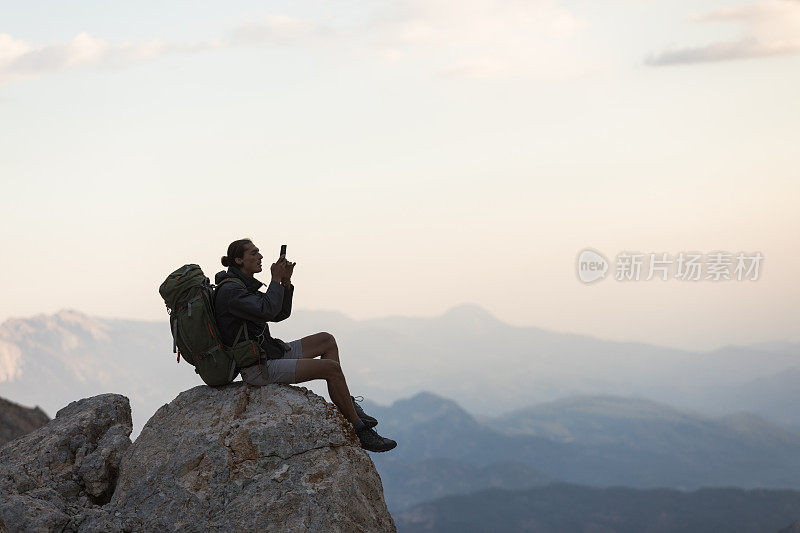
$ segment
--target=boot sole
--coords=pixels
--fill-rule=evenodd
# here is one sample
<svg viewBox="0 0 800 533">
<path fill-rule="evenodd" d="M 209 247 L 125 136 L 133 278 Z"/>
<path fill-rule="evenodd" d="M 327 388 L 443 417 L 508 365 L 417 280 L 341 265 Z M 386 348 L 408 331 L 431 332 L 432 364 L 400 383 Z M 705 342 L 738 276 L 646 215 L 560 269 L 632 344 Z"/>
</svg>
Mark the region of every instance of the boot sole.
<svg viewBox="0 0 800 533">
<path fill-rule="evenodd" d="M 374 449 L 364 448 L 362 445 L 362 448 L 368 451 L 375 453 L 381 453 L 389 451 L 393 449 L 397 446 L 396 442 L 395 444 L 387 448 L 383 449 Z"/>
</svg>

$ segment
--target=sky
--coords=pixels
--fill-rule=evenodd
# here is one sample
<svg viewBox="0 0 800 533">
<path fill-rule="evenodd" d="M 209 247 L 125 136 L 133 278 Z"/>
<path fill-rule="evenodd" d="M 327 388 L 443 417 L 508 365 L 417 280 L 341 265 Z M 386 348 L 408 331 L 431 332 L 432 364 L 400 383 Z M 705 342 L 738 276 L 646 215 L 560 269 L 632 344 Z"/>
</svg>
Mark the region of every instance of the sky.
<svg viewBox="0 0 800 533">
<path fill-rule="evenodd" d="M 0 2 L 0 267 L 4 281 L 0 320 L 73 308 L 94 316 L 154 320 L 168 316 L 156 288 L 173 269 L 195 262 L 212 278 L 230 241 L 249 236 L 270 260 L 285 243 L 294 262 L 295 308 L 336 310 L 356 319 L 391 316 L 436 316 L 464 302 L 479 305 L 509 324 L 693 349 L 781 340 L 800 341 L 798 264 L 800 260 L 800 175 L 797 146 L 800 139 L 800 0 L 710 1 L 611 0 L 607 1 L 380 0 L 315 2 Z M 616 280 L 613 269 L 605 279 L 586 285 L 577 276 L 577 256 L 589 247 L 613 262 L 620 253 L 759 253 L 764 257 L 756 280 Z"/>
</svg>

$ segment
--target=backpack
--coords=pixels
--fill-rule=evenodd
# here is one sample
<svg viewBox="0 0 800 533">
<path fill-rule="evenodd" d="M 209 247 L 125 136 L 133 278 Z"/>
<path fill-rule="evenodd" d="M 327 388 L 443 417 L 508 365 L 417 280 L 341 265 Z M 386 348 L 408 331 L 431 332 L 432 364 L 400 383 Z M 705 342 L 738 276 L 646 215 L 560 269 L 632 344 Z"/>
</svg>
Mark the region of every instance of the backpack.
<svg viewBox="0 0 800 533">
<path fill-rule="evenodd" d="M 255 341 L 250 340 L 244 324 L 240 329 L 232 347 L 223 345 L 215 319 L 214 308 L 214 297 L 219 286 L 226 282 L 237 282 L 243 285 L 241 280 L 230 278 L 224 280 L 215 288 L 197 264 L 187 264 L 172 272 L 159 287 L 159 292 L 164 300 L 170 319 L 170 327 L 173 338 L 173 352 L 178 354 L 177 361 L 183 360 L 195 367 L 195 371 L 207 385 L 214 387 L 230 383 L 238 374 L 239 369 L 259 363 L 262 353 L 261 347 Z M 239 341 L 243 331 L 246 339 Z"/>
</svg>

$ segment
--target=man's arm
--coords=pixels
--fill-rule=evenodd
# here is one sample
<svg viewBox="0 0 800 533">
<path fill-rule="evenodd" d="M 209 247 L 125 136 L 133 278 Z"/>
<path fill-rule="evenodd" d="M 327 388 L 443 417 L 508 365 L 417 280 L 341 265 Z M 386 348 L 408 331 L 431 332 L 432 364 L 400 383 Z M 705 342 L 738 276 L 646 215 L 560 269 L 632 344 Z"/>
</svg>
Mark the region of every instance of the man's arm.
<svg viewBox="0 0 800 533">
<path fill-rule="evenodd" d="M 294 287 L 289 281 L 283 281 L 282 285 L 284 289 L 281 309 L 275 317 L 268 321 L 277 322 L 284 320 L 290 316 L 291 312 L 292 302 Z"/>
<path fill-rule="evenodd" d="M 284 295 L 285 289 L 279 282 L 272 280 L 267 288 L 266 293 L 256 292 L 251 292 L 244 288 L 239 286 L 231 287 L 230 308 L 231 314 L 238 318 L 255 322 L 271 321 L 282 311 L 283 307 Z"/>
</svg>

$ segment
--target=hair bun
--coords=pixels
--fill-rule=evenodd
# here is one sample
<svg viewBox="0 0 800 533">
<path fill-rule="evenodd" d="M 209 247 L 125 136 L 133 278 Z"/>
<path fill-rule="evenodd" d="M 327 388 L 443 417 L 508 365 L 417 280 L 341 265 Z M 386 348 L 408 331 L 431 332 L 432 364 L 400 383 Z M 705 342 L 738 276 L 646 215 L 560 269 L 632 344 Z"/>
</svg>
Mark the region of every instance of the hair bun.
<svg viewBox="0 0 800 533">
<path fill-rule="evenodd" d="M 226 267 L 230 266 L 228 259 L 225 255 L 221 259 L 222 266 Z"/>
</svg>

